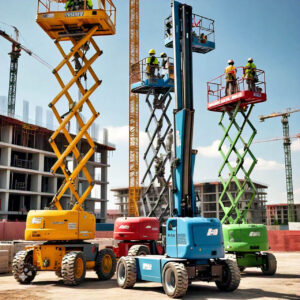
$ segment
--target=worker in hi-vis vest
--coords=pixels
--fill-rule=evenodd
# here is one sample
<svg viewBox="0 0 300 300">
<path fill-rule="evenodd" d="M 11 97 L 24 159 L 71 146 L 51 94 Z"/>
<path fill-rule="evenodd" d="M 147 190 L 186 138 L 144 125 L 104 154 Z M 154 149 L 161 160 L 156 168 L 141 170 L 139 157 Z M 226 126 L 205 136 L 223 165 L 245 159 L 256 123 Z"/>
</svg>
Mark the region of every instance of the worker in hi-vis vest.
<svg viewBox="0 0 300 300">
<path fill-rule="evenodd" d="M 234 61 L 231 59 L 229 60 L 228 61 L 228 65 L 225 70 L 225 77 L 226 81 L 225 94 L 227 96 L 233 94 L 237 92 L 237 82 L 236 75 L 237 71 L 234 65 Z"/>
<path fill-rule="evenodd" d="M 256 66 L 253 61 L 253 58 L 249 58 L 248 61 L 248 62 L 244 68 L 244 71 L 243 78 L 247 80 L 246 81 L 248 85 L 248 90 L 250 91 L 254 91 L 256 90 L 255 85 L 255 81 L 257 80 L 256 71 Z"/>
<path fill-rule="evenodd" d="M 158 60 L 155 55 L 155 51 L 154 49 L 150 49 L 148 53 L 149 53 L 149 57 L 146 60 L 146 73 L 148 78 L 153 79 L 155 76 L 155 70 L 158 69 L 159 69 L 159 64 Z"/>
<path fill-rule="evenodd" d="M 93 5 L 92 0 L 68 0 L 65 5 L 65 9 L 68 11 L 73 11 L 80 10 L 84 9 L 84 1 L 86 1 L 86 9 L 92 9 L 93 7 Z"/>
</svg>

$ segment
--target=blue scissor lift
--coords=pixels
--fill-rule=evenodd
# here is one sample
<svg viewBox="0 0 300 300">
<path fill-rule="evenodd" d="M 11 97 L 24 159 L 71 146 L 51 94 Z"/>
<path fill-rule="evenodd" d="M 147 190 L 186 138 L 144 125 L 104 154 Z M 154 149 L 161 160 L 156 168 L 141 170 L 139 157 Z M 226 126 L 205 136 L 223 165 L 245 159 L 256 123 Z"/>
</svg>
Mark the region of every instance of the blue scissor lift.
<svg viewBox="0 0 300 300">
<path fill-rule="evenodd" d="M 171 178 L 170 172 L 165 173 L 165 170 L 170 164 L 172 156 L 167 140 L 172 131 L 172 124 L 167 113 L 172 99 L 171 93 L 174 92 L 174 67 L 173 58 L 168 58 L 157 58 L 158 64 L 154 65 L 147 64 L 147 59 L 145 58 L 132 66 L 131 89 L 132 92 L 146 95 L 145 100 L 150 112 L 149 117 L 146 123 L 145 132 L 149 141 L 143 156 L 145 162 L 146 168 L 145 172 L 142 177 L 141 184 L 144 188 L 140 198 L 142 215 L 149 217 L 156 217 L 161 223 L 165 223 L 167 219 L 171 214 L 169 200 L 167 196 Z"/>
<path fill-rule="evenodd" d="M 165 293 L 172 298 L 182 297 L 186 292 L 191 281 L 214 281 L 219 289 L 226 291 L 233 291 L 239 286 L 240 278 L 240 272 L 235 261 L 228 259 L 224 259 L 224 246 L 221 222 L 215 218 L 205 218 L 199 217 L 196 207 L 196 200 L 193 182 L 193 173 L 196 151 L 192 149 L 194 115 L 193 96 L 192 52 L 206 53 L 214 48 L 207 47 L 194 43 L 195 39 L 193 34 L 194 22 L 191 6 L 174 1 L 172 5 L 172 17 L 171 21 L 172 43 L 174 51 L 174 84 L 175 98 L 174 121 L 174 159 L 172 165 L 172 175 L 173 207 L 172 216 L 166 222 L 166 236 L 165 255 L 128 256 L 120 258 L 117 268 L 117 281 L 119 286 L 123 288 L 131 288 L 138 281 L 162 282 Z"/>
</svg>

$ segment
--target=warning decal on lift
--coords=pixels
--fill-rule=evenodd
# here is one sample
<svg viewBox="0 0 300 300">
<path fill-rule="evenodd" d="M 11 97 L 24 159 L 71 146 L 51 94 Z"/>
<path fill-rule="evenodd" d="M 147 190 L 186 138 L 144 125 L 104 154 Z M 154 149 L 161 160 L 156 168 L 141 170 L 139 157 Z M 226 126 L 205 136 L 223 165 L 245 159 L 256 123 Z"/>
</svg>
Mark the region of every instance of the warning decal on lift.
<svg viewBox="0 0 300 300">
<path fill-rule="evenodd" d="M 68 223 L 68 229 L 71 229 L 72 230 L 77 228 L 77 223 Z"/>
<path fill-rule="evenodd" d="M 69 12 L 65 13 L 65 17 L 77 17 L 84 16 L 84 12 L 83 11 L 81 12 Z"/>
<path fill-rule="evenodd" d="M 145 270 L 152 270 L 152 264 L 147 263 L 143 263 L 142 269 Z"/>
</svg>

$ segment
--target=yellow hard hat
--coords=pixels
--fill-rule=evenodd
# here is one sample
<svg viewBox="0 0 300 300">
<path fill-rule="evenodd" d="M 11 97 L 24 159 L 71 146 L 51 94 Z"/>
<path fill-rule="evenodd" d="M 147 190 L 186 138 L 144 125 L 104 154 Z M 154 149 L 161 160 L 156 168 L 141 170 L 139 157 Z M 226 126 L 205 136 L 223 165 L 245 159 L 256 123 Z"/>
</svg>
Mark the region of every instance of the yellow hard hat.
<svg viewBox="0 0 300 300">
<path fill-rule="evenodd" d="M 156 53 L 154 49 L 150 49 L 148 53 L 151 54 L 155 54 Z"/>
</svg>

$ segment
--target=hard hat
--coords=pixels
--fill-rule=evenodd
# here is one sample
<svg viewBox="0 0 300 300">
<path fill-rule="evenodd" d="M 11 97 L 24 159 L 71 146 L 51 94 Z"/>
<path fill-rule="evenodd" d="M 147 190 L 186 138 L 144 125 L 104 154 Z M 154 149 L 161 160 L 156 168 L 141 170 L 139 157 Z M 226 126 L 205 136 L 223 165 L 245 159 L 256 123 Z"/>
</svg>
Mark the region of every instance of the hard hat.
<svg viewBox="0 0 300 300">
<path fill-rule="evenodd" d="M 149 54 L 155 54 L 155 50 L 154 49 L 150 49 L 149 52 Z"/>
<path fill-rule="evenodd" d="M 160 55 L 160 57 L 166 57 L 167 56 L 165 52 L 162 52 Z"/>
<path fill-rule="evenodd" d="M 253 62 L 253 58 L 251 56 L 249 59 L 248 57 L 248 62 Z"/>
<path fill-rule="evenodd" d="M 229 61 L 228 59 L 228 64 L 234 64 L 234 62 L 231 58 Z"/>
</svg>

